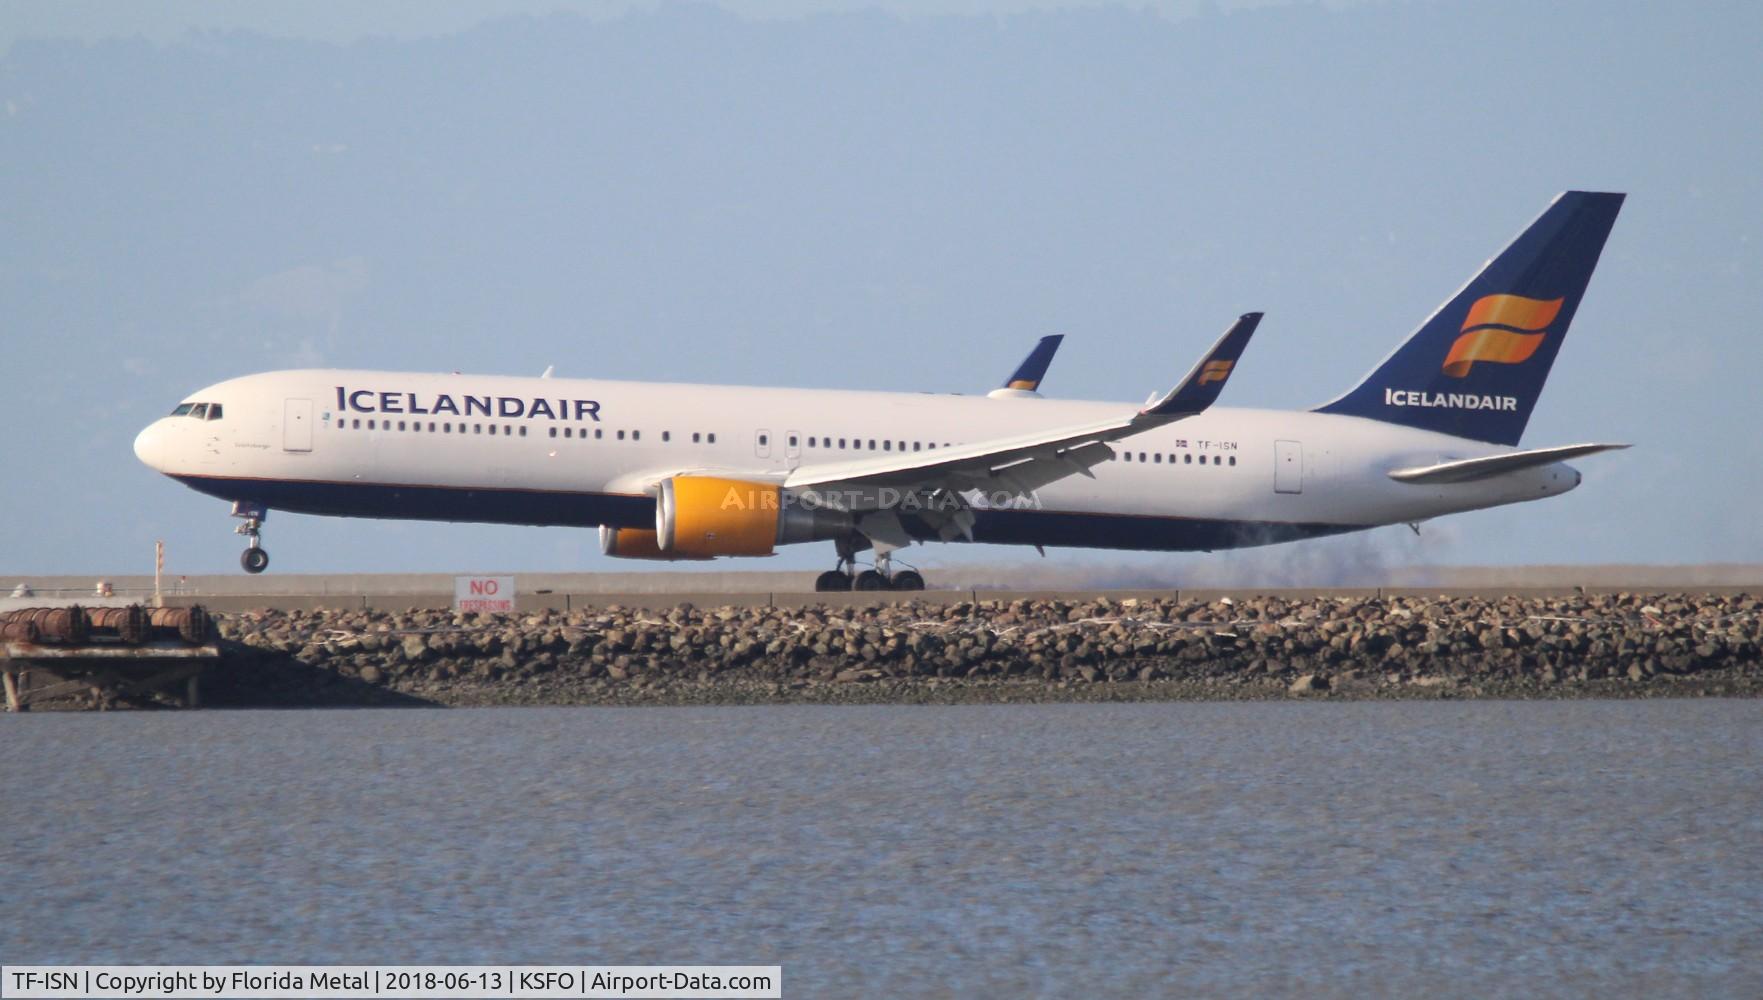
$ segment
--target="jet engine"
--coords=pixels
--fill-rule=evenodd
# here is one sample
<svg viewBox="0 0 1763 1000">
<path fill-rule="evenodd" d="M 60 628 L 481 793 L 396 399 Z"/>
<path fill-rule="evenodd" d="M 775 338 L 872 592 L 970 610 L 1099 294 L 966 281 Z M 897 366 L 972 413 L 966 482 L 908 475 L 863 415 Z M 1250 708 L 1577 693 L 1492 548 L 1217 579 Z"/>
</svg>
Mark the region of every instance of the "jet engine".
<svg viewBox="0 0 1763 1000">
<path fill-rule="evenodd" d="M 603 554 L 618 558 L 670 561 L 685 559 L 705 559 L 709 557 L 695 557 L 663 552 L 658 546 L 656 533 L 652 530 L 637 528 L 617 528 L 609 526 L 600 526 L 600 536 Z"/>
<path fill-rule="evenodd" d="M 661 482 L 658 499 L 655 543 L 661 558 L 709 558 L 719 556 L 770 556 L 777 545 L 837 538 L 850 534 L 853 529 L 850 514 L 803 503 L 774 484 L 705 476 L 676 476 Z"/>
</svg>

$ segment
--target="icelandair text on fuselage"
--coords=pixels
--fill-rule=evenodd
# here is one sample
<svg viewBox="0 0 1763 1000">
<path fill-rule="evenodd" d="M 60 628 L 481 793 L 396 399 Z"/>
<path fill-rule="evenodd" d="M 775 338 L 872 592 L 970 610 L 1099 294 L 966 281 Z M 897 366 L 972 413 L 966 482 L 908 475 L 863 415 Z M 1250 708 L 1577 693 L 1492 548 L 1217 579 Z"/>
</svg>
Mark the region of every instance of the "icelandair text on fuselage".
<svg viewBox="0 0 1763 1000">
<path fill-rule="evenodd" d="M 1385 401 L 1387 405 L 1426 407 L 1442 407 L 1516 412 L 1518 400 L 1514 397 L 1456 393 L 1431 393 L 1409 390 L 1398 390 L 1385 388 Z"/>
<path fill-rule="evenodd" d="M 599 421 L 600 403 L 595 400 L 531 397 L 439 393 L 432 396 L 414 392 L 359 389 L 336 386 L 337 410 L 364 413 L 426 415 L 480 416 L 509 419 L 526 417 L 556 420 Z"/>
</svg>

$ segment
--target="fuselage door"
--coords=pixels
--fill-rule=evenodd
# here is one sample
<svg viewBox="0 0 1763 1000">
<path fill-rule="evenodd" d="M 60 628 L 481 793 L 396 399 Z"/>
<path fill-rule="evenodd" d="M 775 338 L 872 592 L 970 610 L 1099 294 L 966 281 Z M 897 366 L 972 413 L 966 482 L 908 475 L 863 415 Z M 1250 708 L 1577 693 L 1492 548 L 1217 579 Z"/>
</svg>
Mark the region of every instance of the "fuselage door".
<svg viewBox="0 0 1763 1000">
<path fill-rule="evenodd" d="M 760 428 L 755 431 L 755 451 L 757 456 L 761 458 L 769 458 L 771 454 L 771 434 L 768 429 Z"/>
<path fill-rule="evenodd" d="M 1275 493 L 1301 494 L 1303 485 L 1303 454 L 1301 442 L 1285 440 L 1275 441 L 1276 450 Z"/>
<path fill-rule="evenodd" d="M 790 468 L 794 468 L 799 464 L 801 452 L 801 436 L 797 430 L 787 430 L 785 437 L 785 454 Z"/>
<path fill-rule="evenodd" d="M 313 433 L 313 402 L 309 399 L 291 399 L 285 399 L 283 428 L 284 442 L 284 452 L 308 452 L 312 451 Z"/>
</svg>

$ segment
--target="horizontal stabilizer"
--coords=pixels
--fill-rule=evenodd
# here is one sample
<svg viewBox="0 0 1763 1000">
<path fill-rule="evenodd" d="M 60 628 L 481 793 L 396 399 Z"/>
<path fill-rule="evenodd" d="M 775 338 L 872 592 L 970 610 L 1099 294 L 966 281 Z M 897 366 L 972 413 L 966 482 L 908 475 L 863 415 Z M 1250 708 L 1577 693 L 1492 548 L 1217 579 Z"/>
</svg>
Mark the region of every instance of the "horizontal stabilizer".
<svg viewBox="0 0 1763 1000">
<path fill-rule="evenodd" d="M 1604 451 L 1628 448 L 1628 444 L 1579 444 L 1550 448 L 1529 450 L 1390 471 L 1388 475 L 1392 480 L 1414 484 L 1458 483 L 1485 479 Z"/>
</svg>

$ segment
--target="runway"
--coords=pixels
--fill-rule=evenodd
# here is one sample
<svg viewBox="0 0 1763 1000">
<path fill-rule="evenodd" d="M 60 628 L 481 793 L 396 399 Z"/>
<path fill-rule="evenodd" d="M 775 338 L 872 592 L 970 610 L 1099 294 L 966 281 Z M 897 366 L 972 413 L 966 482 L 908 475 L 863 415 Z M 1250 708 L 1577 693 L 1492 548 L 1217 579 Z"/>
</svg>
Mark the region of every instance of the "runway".
<svg viewBox="0 0 1763 1000">
<path fill-rule="evenodd" d="M 1623 592 L 1729 594 L 1763 592 L 1763 566 L 1745 563 L 1664 566 L 1620 565 L 1496 567 L 1415 567 L 1391 569 L 1376 585 L 1335 585 L 1204 577 L 1189 585 L 1171 578 L 1167 586 L 1119 586 L 1106 568 L 1043 566 L 962 566 L 926 571 L 932 588 L 922 592 L 814 593 L 814 571 L 666 571 L 598 573 L 529 573 L 496 571 L 515 578 L 517 612 L 560 611 L 614 606 L 657 609 L 686 604 L 703 607 L 869 606 L 915 600 L 934 604 L 1026 600 L 1092 601 L 1100 598 L 1202 601 L 1274 596 L 1295 600 L 1328 597 L 1455 596 L 1484 599 L 1498 596 L 1547 597 Z M 394 610 L 447 608 L 453 604 L 454 574 L 267 574 L 260 576 L 233 574 L 163 576 L 158 594 L 167 607 L 200 604 L 214 611 L 275 610 Z M 143 575 L 39 575 L 0 572 L 0 595 L 11 594 L 20 584 L 30 589 L 29 597 L 1 596 L 0 609 L 73 603 L 94 607 L 152 601 L 155 580 Z M 108 582 L 111 596 L 98 596 L 99 581 Z"/>
</svg>

